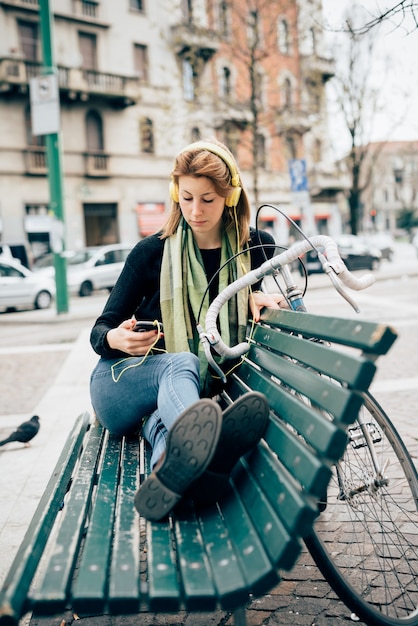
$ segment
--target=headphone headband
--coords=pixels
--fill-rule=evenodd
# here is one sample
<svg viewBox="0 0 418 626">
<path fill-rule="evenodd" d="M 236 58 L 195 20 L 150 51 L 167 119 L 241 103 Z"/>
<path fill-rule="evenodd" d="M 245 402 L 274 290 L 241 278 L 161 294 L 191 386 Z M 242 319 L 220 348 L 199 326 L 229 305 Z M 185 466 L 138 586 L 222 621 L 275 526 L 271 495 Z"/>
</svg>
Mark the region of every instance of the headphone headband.
<svg viewBox="0 0 418 626">
<path fill-rule="evenodd" d="M 221 146 L 210 142 L 202 141 L 198 141 L 189 145 L 180 152 L 181 153 L 191 150 L 205 150 L 219 157 L 227 166 L 231 175 L 231 184 L 234 188 L 233 192 L 225 201 L 226 206 L 231 207 L 237 206 L 241 194 L 240 177 L 235 162 L 229 153 Z M 179 202 L 179 197 L 178 186 L 172 181 L 170 185 L 170 196 L 175 202 Z"/>
</svg>

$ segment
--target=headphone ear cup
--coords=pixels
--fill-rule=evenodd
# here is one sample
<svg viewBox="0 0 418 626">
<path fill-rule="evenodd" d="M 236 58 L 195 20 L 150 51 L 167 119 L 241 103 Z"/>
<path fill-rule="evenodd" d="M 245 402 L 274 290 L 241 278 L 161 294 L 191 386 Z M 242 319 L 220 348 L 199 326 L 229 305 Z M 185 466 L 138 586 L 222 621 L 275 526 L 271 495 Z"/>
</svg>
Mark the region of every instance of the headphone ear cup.
<svg viewBox="0 0 418 626">
<path fill-rule="evenodd" d="M 241 192 L 241 188 L 242 187 L 239 186 L 235 187 L 231 195 L 227 198 L 225 202 L 226 206 L 231 207 L 236 207 L 238 204 L 240 198 Z"/>
<path fill-rule="evenodd" d="M 179 203 L 179 193 L 178 184 L 177 186 L 173 179 L 169 185 L 169 191 L 170 197 L 174 202 Z"/>
</svg>

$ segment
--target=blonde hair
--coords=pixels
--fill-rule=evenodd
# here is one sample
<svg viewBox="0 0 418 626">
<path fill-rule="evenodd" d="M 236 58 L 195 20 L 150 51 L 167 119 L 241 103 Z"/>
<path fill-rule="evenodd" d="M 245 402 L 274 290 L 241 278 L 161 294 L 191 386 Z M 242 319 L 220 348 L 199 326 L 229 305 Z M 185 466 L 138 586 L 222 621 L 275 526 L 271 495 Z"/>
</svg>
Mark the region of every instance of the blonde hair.
<svg viewBox="0 0 418 626">
<path fill-rule="evenodd" d="M 206 177 L 212 181 L 216 192 L 221 197 L 228 198 L 237 186 L 232 186 L 232 174 L 226 162 L 219 156 L 208 149 L 202 148 L 202 141 L 188 146 L 177 155 L 171 175 L 172 185 L 178 186 L 180 176 Z M 226 232 L 235 227 L 239 235 L 239 246 L 242 247 L 249 240 L 250 204 L 247 194 L 240 181 L 241 193 L 236 207 L 225 207 L 223 215 L 223 222 Z M 179 203 L 171 197 L 171 212 L 162 230 L 161 240 L 176 233 L 182 215 Z M 234 157 L 225 145 L 215 139 L 202 140 L 205 143 L 214 145 L 214 149 L 218 147 L 227 152 L 230 159 L 234 164 L 237 171 L 239 173 Z"/>
</svg>

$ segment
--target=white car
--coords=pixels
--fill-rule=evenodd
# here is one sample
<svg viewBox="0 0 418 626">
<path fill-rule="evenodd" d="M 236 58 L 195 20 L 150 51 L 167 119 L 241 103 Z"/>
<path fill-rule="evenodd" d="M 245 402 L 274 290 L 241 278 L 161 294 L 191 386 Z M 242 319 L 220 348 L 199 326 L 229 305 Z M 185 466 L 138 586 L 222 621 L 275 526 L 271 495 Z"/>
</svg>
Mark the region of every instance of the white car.
<svg viewBox="0 0 418 626">
<path fill-rule="evenodd" d="M 49 308 L 55 296 L 55 282 L 51 277 L 35 273 L 29 270 L 18 261 L 12 259 L 0 258 L 0 308 L 8 310 L 9 309 L 29 308 L 42 309 Z"/>
<path fill-rule="evenodd" d="M 67 282 L 68 290 L 71 295 L 90 296 L 95 290 L 106 289 L 111 291 L 117 280 L 132 246 L 127 244 L 113 244 L 99 247 L 88 247 L 75 251 L 65 251 L 62 255 L 66 257 L 67 267 Z M 53 255 L 49 254 L 35 262 L 33 270 L 38 273 L 50 276 L 54 275 Z"/>
<path fill-rule="evenodd" d="M 415 233 L 412 240 L 412 244 L 414 247 L 417 254 L 418 256 L 418 232 L 416 233 Z"/>
</svg>

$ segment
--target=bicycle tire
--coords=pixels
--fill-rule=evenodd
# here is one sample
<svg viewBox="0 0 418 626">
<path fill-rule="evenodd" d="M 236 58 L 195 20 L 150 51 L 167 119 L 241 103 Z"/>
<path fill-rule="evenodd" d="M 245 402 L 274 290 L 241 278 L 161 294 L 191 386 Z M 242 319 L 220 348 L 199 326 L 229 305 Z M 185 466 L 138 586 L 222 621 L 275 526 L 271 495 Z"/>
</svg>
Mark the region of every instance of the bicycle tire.
<svg viewBox="0 0 418 626">
<path fill-rule="evenodd" d="M 388 484 L 378 484 L 369 480 L 373 475 L 370 448 L 358 430 L 358 422 L 349 429 L 350 441 L 342 460 L 335 466 L 325 502 L 312 534 L 305 539 L 308 550 L 322 574 L 339 597 L 360 619 L 370 626 L 418 626 L 418 476 L 416 467 L 398 432 L 380 405 L 369 393 L 365 393 L 361 414 L 367 418 L 369 432 L 374 440 L 373 448 L 380 463 L 387 465 L 384 474 Z"/>
</svg>

